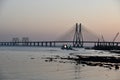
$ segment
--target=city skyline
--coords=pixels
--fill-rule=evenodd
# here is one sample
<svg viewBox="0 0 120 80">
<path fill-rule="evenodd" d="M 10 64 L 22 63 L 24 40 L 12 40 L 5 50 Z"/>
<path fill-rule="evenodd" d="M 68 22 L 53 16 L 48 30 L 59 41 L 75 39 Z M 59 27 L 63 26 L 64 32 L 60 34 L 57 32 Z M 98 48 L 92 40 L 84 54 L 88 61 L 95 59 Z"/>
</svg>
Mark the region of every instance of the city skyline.
<svg viewBox="0 0 120 80">
<path fill-rule="evenodd" d="M 105 39 L 108 40 L 112 40 L 117 32 L 119 32 L 120 28 L 120 13 L 119 9 L 120 9 L 119 3 L 120 3 L 118 0 L 91 0 L 93 1 L 87 0 L 1 0 L 0 13 L 0 41 L 11 40 L 12 40 L 13 37 L 28 37 L 32 40 L 54 40 L 64 33 L 68 30 L 72 28 L 77 23 L 81 23 L 87 28 L 94 32 L 98 35 L 104 35 Z M 117 39 L 119 42 L 120 38 Z"/>
</svg>

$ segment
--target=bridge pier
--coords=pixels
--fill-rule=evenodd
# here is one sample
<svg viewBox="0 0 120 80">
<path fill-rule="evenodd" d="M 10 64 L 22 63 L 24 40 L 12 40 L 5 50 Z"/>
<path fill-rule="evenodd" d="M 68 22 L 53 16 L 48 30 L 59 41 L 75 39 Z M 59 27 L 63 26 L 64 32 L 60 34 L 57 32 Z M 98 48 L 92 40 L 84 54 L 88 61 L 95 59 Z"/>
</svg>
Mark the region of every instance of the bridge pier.
<svg viewBox="0 0 120 80">
<path fill-rule="evenodd" d="M 37 43 L 33 42 L 33 46 L 35 46 L 35 44 Z"/>
<path fill-rule="evenodd" d="M 54 47 L 57 45 L 55 44 L 57 43 L 53 42 L 54 43 Z"/>
<path fill-rule="evenodd" d="M 48 43 L 50 44 L 50 47 L 52 47 L 52 42 Z"/>
<path fill-rule="evenodd" d="M 39 42 L 36 42 L 36 46 L 39 46 Z"/>
<path fill-rule="evenodd" d="M 47 47 L 48 46 L 48 42 L 45 42 L 45 46 Z"/>
<path fill-rule="evenodd" d="M 29 42 L 29 46 L 31 46 L 31 42 Z"/>
</svg>

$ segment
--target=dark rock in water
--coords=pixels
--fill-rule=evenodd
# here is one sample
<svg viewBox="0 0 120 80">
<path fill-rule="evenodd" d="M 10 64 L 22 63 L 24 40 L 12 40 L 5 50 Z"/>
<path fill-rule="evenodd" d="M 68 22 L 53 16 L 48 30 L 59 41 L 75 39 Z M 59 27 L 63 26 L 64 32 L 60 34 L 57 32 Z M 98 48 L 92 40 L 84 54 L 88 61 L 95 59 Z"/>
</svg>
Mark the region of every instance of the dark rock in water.
<svg viewBox="0 0 120 80">
<path fill-rule="evenodd" d="M 31 57 L 30 59 L 36 59 L 32 57 Z"/>
<path fill-rule="evenodd" d="M 120 50 L 110 50 L 111 53 L 120 53 Z"/>
<path fill-rule="evenodd" d="M 105 62 L 116 63 L 120 63 L 120 57 L 108 56 L 88 56 L 77 55 L 75 56 L 79 58 L 77 59 L 83 61 L 87 61 L 100 62 Z"/>
<path fill-rule="evenodd" d="M 57 59 L 59 59 L 61 57 L 58 55 L 53 56 Z"/>
<path fill-rule="evenodd" d="M 104 65 L 101 63 L 99 63 L 98 66 L 102 67 Z"/>
<path fill-rule="evenodd" d="M 110 70 L 113 68 L 109 67 Z"/>
<path fill-rule="evenodd" d="M 48 60 L 45 60 L 45 62 L 48 62 Z"/>
<path fill-rule="evenodd" d="M 49 60 L 50 62 L 53 61 L 53 58 L 50 58 Z"/>
<path fill-rule="evenodd" d="M 118 70 L 119 68 L 119 67 L 116 63 L 115 65 L 115 70 Z"/>
<path fill-rule="evenodd" d="M 120 56 L 120 55 L 116 55 L 119 56 Z"/>
<path fill-rule="evenodd" d="M 69 55 L 74 55 L 74 53 L 69 53 Z"/>
<path fill-rule="evenodd" d="M 82 66 L 84 67 L 86 65 L 83 64 Z"/>
</svg>

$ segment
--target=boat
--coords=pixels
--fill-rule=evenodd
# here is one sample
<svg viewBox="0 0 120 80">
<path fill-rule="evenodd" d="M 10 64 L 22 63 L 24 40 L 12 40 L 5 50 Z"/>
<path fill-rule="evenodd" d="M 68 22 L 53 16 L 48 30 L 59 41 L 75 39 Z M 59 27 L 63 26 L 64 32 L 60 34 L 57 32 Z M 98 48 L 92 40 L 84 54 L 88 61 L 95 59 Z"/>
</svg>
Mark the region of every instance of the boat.
<svg viewBox="0 0 120 80">
<path fill-rule="evenodd" d="M 60 48 L 63 50 L 73 50 L 72 46 L 71 45 L 69 46 L 66 44 L 65 44 Z"/>
</svg>

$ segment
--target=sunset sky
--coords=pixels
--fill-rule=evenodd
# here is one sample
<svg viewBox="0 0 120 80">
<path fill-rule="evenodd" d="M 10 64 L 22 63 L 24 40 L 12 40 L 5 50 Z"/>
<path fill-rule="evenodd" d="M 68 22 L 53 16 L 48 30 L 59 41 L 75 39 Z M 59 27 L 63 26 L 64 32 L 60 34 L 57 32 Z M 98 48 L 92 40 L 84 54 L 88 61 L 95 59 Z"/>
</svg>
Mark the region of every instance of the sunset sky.
<svg viewBox="0 0 120 80">
<path fill-rule="evenodd" d="M 24 37 L 28 37 L 32 40 L 55 40 L 64 33 L 68 30 L 74 27 L 75 23 L 81 23 L 88 29 L 89 29 L 98 35 L 104 35 L 105 39 L 105 40 L 112 41 L 113 38 L 117 32 L 120 32 L 120 1 L 118 0 L 0 0 L 0 41 L 7 41 L 12 40 L 12 37 L 17 37 L 21 38 Z M 120 41 L 120 34 L 118 40 L 116 41 Z"/>
</svg>

